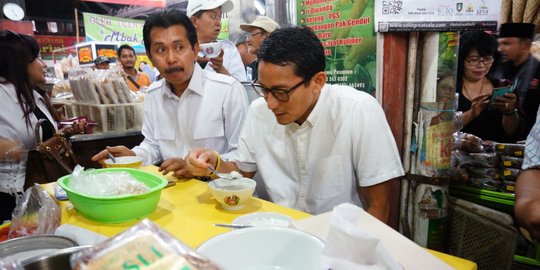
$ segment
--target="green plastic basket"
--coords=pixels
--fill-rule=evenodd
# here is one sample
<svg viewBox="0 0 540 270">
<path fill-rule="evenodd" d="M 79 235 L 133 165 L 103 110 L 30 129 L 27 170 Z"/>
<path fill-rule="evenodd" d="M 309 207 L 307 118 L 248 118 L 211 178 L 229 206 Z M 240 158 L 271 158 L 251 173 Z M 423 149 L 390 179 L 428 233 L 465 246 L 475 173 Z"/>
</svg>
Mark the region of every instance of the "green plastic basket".
<svg viewBox="0 0 540 270">
<path fill-rule="evenodd" d="M 167 184 L 167 180 L 159 175 L 135 169 L 125 168 L 107 168 L 105 169 L 96 169 L 97 173 L 114 172 L 128 172 L 137 180 L 144 183 L 150 188 L 149 192 L 142 194 L 135 194 L 111 196 L 99 196 L 82 194 L 73 190 L 69 185 L 71 175 L 67 175 L 60 178 L 57 182 L 66 192 L 69 199 L 75 208 L 84 216 L 92 220 L 104 223 L 119 223 L 133 220 L 144 217 L 155 210 L 160 199 L 161 191 Z"/>
</svg>

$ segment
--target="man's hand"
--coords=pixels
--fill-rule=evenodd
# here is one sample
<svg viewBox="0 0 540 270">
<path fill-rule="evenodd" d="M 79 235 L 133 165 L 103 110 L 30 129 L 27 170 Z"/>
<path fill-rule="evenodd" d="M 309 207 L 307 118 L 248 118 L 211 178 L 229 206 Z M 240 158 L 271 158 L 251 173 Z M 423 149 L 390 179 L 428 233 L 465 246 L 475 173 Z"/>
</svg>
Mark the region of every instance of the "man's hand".
<svg viewBox="0 0 540 270">
<path fill-rule="evenodd" d="M 159 171 L 164 175 L 168 174 L 169 172 L 173 172 L 173 177 L 180 179 L 188 179 L 193 178 L 193 175 L 189 173 L 186 169 L 186 167 L 187 163 L 181 158 L 172 158 L 165 160 L 161 165 L 159 169 Z"/>
<path fill-rule="evenodd" d="M 218 73 L 224 74 L 226 75 L 230 75 L 230 74 L 227 69 L 223 66 L 223 58 L 224 52 L 222 49 L 221 53 L 217 57 L 209 59 L 211 65 L 214 70 Z"/>
<path fill-rule="evenodd" d="M 514 210 L 516 217 L 521 224 L 530 232 L 531 236 L 537 240 L 540 240 L 540 169 L 529 169 L 522 172 L 519 176 L 516 183 L 516 201 Z"/>
<path fill-rule="evenodd" d="M 102 166 L 104 163 L 105 159 L 109 158 L 108 157 L 107 153 L 111 153 L 112 155 L 116 157 L 121 156 L 134 156 L 136 155 L 133 151 L 128 148 L 124 146 L 117 146 L 111 147 L 107 146 L 105 150 L 103 150 L 97 154 L 92 157 L 92 161 L 96 161 L 100 163 Z"/>
<path fill-rule="evenodd" d="M 185 159 L 187 172 L 195 176 L 208 176 L 210 173 L 208 166 L 216 169 L 217 163 L 217 157 L 216 152 L 210 149 L 198 148 L 199 149 L 194 149 L 189 152 Z"/>
<path fill-rule="evenodd" d="M 498 96 L 492 104 L 492 107 L 506 114 L 512 113 L 514 110 L 516 102 L 516 94 L 512 93 L 508 93 L 503 96 L 499 97 Z"/>
</svg>

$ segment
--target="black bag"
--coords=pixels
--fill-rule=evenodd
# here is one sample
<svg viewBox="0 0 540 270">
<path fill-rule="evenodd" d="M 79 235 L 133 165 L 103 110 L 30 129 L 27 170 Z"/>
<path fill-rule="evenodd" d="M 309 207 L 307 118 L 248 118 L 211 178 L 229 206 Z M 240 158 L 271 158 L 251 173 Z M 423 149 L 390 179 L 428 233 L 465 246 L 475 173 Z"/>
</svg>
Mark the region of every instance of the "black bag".
<svg viewBox="0 0 540 270">
<path fill-rule="evenodd" d="M 37 184 L 52 182 L 65 175 L 72 173 L 73 169 L 78 163 L 72 149 L 72 146 L 69 140 L 61 134 L 56 134 L 52 137 L 44 142 L 42 142 L 39 133 L 41 125 L 47 119 L 40 119 L 34 129 L 37 146 L 29 151 L 27 162 L 25 184 L 25 189 L 37 183 Z"/>
</svg>

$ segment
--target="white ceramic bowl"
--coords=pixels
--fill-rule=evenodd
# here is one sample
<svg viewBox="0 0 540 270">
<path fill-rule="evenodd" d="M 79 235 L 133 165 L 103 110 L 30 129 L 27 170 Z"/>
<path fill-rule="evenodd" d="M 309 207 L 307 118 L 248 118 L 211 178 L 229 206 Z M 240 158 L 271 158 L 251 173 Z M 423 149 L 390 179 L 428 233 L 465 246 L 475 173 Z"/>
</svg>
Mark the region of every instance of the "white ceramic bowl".
<svg viewBox="0 0 540 270">
<path fill-rule="evenodd" d="M 321 260 L 321 255 L 323 250 L 324 244 L 320 239 L 312 235 L 298 230 L 286 228 L 266 227 L 255 227 L 231 231 L 217 236 L 203 243 L 197 250 L 201 254 L 215 263 L 223 270 L 245 270 L 249 269 L 266 270 L 274 269 L 287 270 L 307 270 L 322 269 Z"/>
<path fill-rule="evenodd" d="M 248 178 L 233 179 L 235 180 L 221 179 L 221 178 L 209 182 L 208 186 L 213 196 L 220 204 L 225 210 L 238 210 L 244 207 L 243 203 L 249 199 L 252 195 L 254 191 L 257 183 L 253 180 Z"/>
<path fill-rule="evenodd" d="M 288 227 L 293 220 L 292 218 L 286 215 L 281 214 L 272 212 L 257 212 L 241 216 L 233 220 L 232 224 L 239 225 L 248 225 L 256 227 Z"/>
<path fill-rule="evenodd" d="M 219 42 L 211 42 L 209 43 L 204 43 L 200 44 L 200 48 L 202 53 L 203 53 L 206 58 L 212 58 L 217 57 L 220 53 L 222 48 L 222 44 Z"/>
<path fill-rule="evenodd" d="M 104 163 L 106 168 L 133 168 L 137 169 L 141 167 L 142 165 L 143 160 L 141 157 L 135 156 L 121 156 L 119 157 L 115 157 L 115 162 L 112 161 L 112 159 L 106 159 Z"/>
</svg>

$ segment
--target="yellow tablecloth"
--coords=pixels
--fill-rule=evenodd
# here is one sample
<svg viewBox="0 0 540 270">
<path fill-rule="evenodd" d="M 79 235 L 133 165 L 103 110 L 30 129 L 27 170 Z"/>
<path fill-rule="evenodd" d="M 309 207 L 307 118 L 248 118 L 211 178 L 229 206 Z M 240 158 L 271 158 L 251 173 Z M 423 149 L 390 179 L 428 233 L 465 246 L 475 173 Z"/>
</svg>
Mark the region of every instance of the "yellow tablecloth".
<svg viewBox="0 0 540 270">
<path fill-rule="evenodd" d="M 158 224 L 174 236 L 193 248 L 195 248 L 208 239 L 219 234 L 230 231 L 226 228 L 214 227 L 212 223 L 230 223 L 236 218 L 247 213 L 260 212 L 278 212 L 289 216 L 296 220 L 309 217 L 310 214 L 285 207 L 266 201 L 255 198 L 248 200 L 243 209 L 235 211 L 227 211 L 222 209 L 212 197 L 206 183 L 196 180 L 178 180 L 176 185 L 163 190 L 156 211 L 147 217 L 154 222 Z M 62 207 L 62 224 L 72 224 L 110 237 L 140 222 L 136 221 L 115 224 L 103 224 L 88 219 L 79 214 L 67 200 L 60 203 Z M 463 259 L 441 253 L 430 251 L 434 255 L 447 263 L 456 269 L 475 270 L 476 264 Z M 158 173 L 156 166 L 146 166 L 144 170 Z M 52 183 L 44 186 L 48 191 L 53 193 Z M 167 180 L 175 180 L 172 176 L 166 175 Z"/>
</svg>

